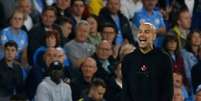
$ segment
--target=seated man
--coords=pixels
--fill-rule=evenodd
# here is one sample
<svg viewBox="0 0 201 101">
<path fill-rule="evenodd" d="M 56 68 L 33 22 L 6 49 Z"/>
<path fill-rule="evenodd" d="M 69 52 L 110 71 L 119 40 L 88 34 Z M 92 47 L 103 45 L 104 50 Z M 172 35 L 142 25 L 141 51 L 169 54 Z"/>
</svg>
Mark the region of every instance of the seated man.
<svg viewBox="0 0 201 101">
<path fill-rule="evenodd" d="M 115 60 L 111 57 L 113 52 L 112 51 L 112 47 L 111 43 L 107 42 L 109 41 L 103 40 L 97 47 L 96 52 L 92 57 L 96 60 L 97 64 L 97 68 L 96 77 L 98 77 L 104 79 L 106 81 L 110 81 L 110 78 L 112 77 L 113 71 L 114 73 L 113 67 L 115 63 Z"/>
<path fill-rule="evenodd" d="M 77 101 L 82 95 L 86 94 L 87 89 L 88 90 L 92 80 L 93 79 L 95 74 L 97 70 L 96 62 L 93 58 L 89 57 L 87 57 L 83 62 L 81 65 L 80 69 L 81 71 L 81 76 L 79 77 L 77 77 L 77 79 L 73 81 L 72 81 L 71 85 L 72 89 L 73 101 Z"/>
<path fill-rule="evenodd" d="M 81 65 L 80 64 L 83 60 L 85 58 L 92 55 L 95 51 L 95 47 L 92 45 L 88 43 L 87 44 L 87 39 L 89 32 L 90 27 L 87 21 L 82 20 L 82 21 L 79 22 L 76 27 L 76 34 L 74 39 L 69 42 L 65 44 L 64 48 L 67 56 L 69 57 L 70 61 L 72 61 L 73 67 L 77 68 Z"/>
<path fill-rule="evenodd" d="M 27 91 L 27 95 L 30 100 L 34 97 L 36 90 L 36 89 L 38 85 L 42 80 L 46 75 L 47 77 L 47 68 L 52 61 L 53 61 L 56 55 L 56 49 L 54 48 L 49 48 L 44 54 L 43 58 L 45 62 L 43 65 L 44 66 L 33 66 L 33 67 L 30 71 L 26 82 L 26 86 L 27 90 L 25 91 Z"/>
<path fill-rule="evenodd" d="M 9 101 L 9 98 L 14 95 L 17 94 L 19 95 L 22 94 L 23 90 L 23 85 L 24 85 L 23 81 L 23 77 L 21 72 L 21 68 L 20 64 L 15 61 L 17 50 L 18 47 L 17 46 L 16 42 L 12 41 L 9 41 L 5 43 L 4 48 L 4 57 L 0 62 L 0 101 Z"/>
<path fill-rule="evenodd" d="M 63 64 L 58 61 L 56 61 L 52 62 L 49 66 L 49 70 L 50 72 L 48 76 L 44 78 L 42 82 L 41 82 L 37 88 L 35 99 L 35 101 L 72 101 L 72 98 L 71 89 L 69 85 L 63 82 L 62 77 L 64 70 L 63 72 L 64 67 L 63 69 Z"/>
<path fill-rule="evenodd" d="M 101 79 L 94 79 L 91 84 L 91 86 L 90 86 L 88 95 L 85 96 L 79 100 L 77 101 L 105 101 L 104 96 L 104 95 L 106 91 L 106 86 L 105 82 Z"/>
</svg>

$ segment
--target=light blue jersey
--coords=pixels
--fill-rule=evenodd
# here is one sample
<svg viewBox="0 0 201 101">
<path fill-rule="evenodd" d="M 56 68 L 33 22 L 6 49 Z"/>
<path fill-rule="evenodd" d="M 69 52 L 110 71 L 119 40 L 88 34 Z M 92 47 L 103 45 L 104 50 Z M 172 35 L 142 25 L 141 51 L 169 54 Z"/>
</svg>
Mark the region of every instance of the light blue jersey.
<svg viewBox="0 0 201 101">
<path fill-rule="evenodd" d="M 1 36 L 0 42 L 1 46 L 4 46 L 5 43 L 11 40 L 15 41 L 17 43 L 18 47 L 17 57 L 19 60 L 20 56 L 21 58 L 22 52 L 26 47 L 27 49 L 28 43 L 28 37 L 26 32 L 22 30 L 18 30 L 20 31 L 17 33 L 13 33 L 12 28 L 10 27 L 6 27 L 8 28 L 4 28 L 1 32 L 0 36 Z"/>
</svg>

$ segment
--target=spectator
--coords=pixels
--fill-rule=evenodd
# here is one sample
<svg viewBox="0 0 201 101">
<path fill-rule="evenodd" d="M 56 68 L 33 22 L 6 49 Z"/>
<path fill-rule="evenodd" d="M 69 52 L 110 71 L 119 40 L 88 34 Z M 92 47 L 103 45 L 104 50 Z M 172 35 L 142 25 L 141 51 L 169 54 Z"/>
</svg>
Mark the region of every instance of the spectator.
<svg viewBox="0 0 201 101">
<path fill-rule="evenodd" d="M 100 12 L 99 19 L 100 27 L 103 27 L 104 25 L 110 23 L 108 24 L 113 24 L 117 30 L 117 35 L 115 39 L 115 44 L 118 45 L 122 45 L 125 39 L 126 39 L 130 42 L 128 43 L 134 44 L 134 36 L 133 38 L 131 27 L 128 20 L 120 11 L 120 0 L 108 0 L 106 7 L 103 8 Z"/>
<path fill-rule="evenodd" d="M 53 61 L 49 66 L 50 73 L 47 77 L 46 76 L 43 80 L 39 85 L 37 88 L 35 99 L 37 101 L 72 101 L 72 96 L 71 89 L 69 85 L 63 82 L 62 78 L 64 70 L 63 72 L 64 67 L 63 69 L 63 64 L 58 61 Z"/>
<path fill-rule="evenodd" d="M 190 94 L 192 94 L 190 89 L 189 88 L 189 84 L 185 83 L 187 82 L 184 76 L 184 74 L 183 74 L 179 71 L 174 71 L 173 74 L 173 84 L 174 90 L 180 89 L 181 90 L 181 94 L 183 95 L 181 95 L 185 101 L 193 101 L 193 96 Z"/>
<path fill-rule="evenodd" d="M 54 48 L 59 47 L 60 43 L 60 37 L 58 32 L 56 31 L 47 31 L 44 36 L 44 40 L 46 41 L 44 47 L 43 45 L 41 46 L 37 49 L 36 50 L 33 56 L 33 65 L 37 66 L 41 66 L 42 61 L 43 63 L 42 59 L 43 61 L 43 56 L 45 52 L 48 48 Z"/>
<path fill-rule="evenodd" d="M 186 50 L 192 53 L 198 58 L 199 56 L 199 51 L 201 43 L 201 32 L 197 30 L 195 30 L 191 32 L 187 37 L 185 48 Z"/>
<path fill-rule="evenodd" d="M 188 34 L 187 38 L 186 43 L 185 49 L 182 50 L 182 55 L 184 59 L 185 72 L 187 79 L 190 84 L 191 90 L 192 90 L 191 93 L 193 92 L 192 83 L 191 72 L 192 68 L 198 61 L 198 51 L 200 47 L 201 43 L 201 40 L 200 33 L 196 31 L 195 32 L 193 31 L 192 33 Z"/>
<path fill-rule="evenodd" d="M 56 0 L 56 4 L 53 5 L 53 7 L 55 7 L 57 11 L 57 14 L 56 14 L 58 18 L 58 20 L 63 17 L 70 17 L 70 9 L 69 9 L 71 5 L 69 4 L 71 4 L 71 0 Z"/>
<path fill-rule="evenodd" d="M 154 9 L 155 8 L 158 1 L 159 0 L 142 0 L 143 6 L 143 8 L 138 12 L 136 12 L 133 20 L 133 24 L 135 28 L 139 28 L 139 27 L 142 22 L 148 22 L 154 25 L 156 28 L 157 37 L 155 41 L 155 45 L 157 48 L 161 48 L 164 38 L 164 37 L 166 30 L 165 24 L 162 16 L 160 12 L 159 11 Z"/>
<path fill-rule="evenodd" d="M 1 31 L 1 37 L 0 41 L 1 45 L 3 45 L 10 40 L 14 40 L 17 43 L 18 47 L 17 54 L 17 58 L 21 63 L 26 64 L 28 63 L 27 54 L 28 38 L 27 33 L 23 30 L 21 30 L 21 28 L 24 22 L 25 18 L 24 13 L 18 10 L 15 10 L 15 11 L 12 15 L 10 19 L 10 26 L 5 28 Z"/>
<path fill-rule="evenodd" d="M 179 40 L 179 44 L 180 48 L 184 48 L 185 43 L 188 35 L 190 31 L 191 23 L 191 17 L 189 12 L 187 8 L 182 8 L 181 10 L 180 8 L 180 12 L 179 10 L 177 14 L 178 14 L 178 15 L 175 22 L 173 29 L 171 31 L 173 35 L 177 36 L 177 37 Z"/>
<path fill-rule="evenodd" d="M 104 24 L 106 25 L 102 26 L 101 30 L 102 40 L 107 40 L 110 44 L 115 45 L 115 39 L 117 32 L 117 30 L 116 30 L 114 25 L 110 24 Z"/>
<path fill-rule="evenodd" d="M 71 86 L 72 88 L 73 100 L 76 101 L 88 92 L 86 91 L 89 89 L 89 85 L 90 86 L 92 81 L 95 76 L 96 70 L 97 72 L 97 67 L 96 62 L 93 58 L 89 57 L 87 57 L 82 63 L 80 69 L 81 71 L 81 75 L 80 78 L 77 74 L 77 79 L 74 81 L 72 81 Z"/>
<path fill-rule="evenodd" d="M 30 31 L 33 26 L 38 23 L 39 23 L 39 12 L 38 12 L 34 9 L 30 0 L 19 0 L 18 3 L 18 4 L 17 8 L 23 12 L 26 17 L 25 21 L 24 22 L 24 28 L 25 26 L 24 30 L 28 32 L 29 31 Z"/>
<path fill-rule="evenodd" d="M 87 19 L 88 22 L 90 26 L 90 32 L 88 38 L 88 43 L 93 44 L 91 45 L 97 46 L 101 41 L 101 36 L 99 32 L 98 31 L 98 27 L 97 16 L 93 15 L 90 15 Z"/>
<path fill-rule="evenodd" d="M 183 75 L 185 79 L 185 73 L 184 64 L 184 60 L 181 53 L 181 49 L 179 47 L 179 42 L 176 36 L 170 35 L 166 36 L 166 37 L 164 41 L 164 45 L 163 46 L 164 52 L 166 52 L 172 61 L 173 65 L 173 71 L 178 71 L 183 74 Z"/>
<path fill-rule="evenodd" d="M 104 95 L 106 91 L 106 86 L 105 82 L 101 79 L 94 79 L 91 84 L 89 89 L 89 93 L 79 100 L 77 101 L 107 101 L 104 99 Z"/>
<path fill-rule="evenodd" d="M 112 76 L 114 72 L 113 67 L 115 63 L 115 60 L 111 57 L 113 52 L 112 53 L 112 48 L 111 43 L 107 42 L 109 41 L 104 40 L 97 46 L 96 53 L 92 56 L 96 61 L 97 65 L 98 69 L 97 67 L 96 77 L 97 77 L 101 78 L 107 82 L 108 81 L 110 81 Z"/>
<path fill-rule="evenodd" d="M 30 99 L 28 100 L 32 100 L 33 99 L 36 92 L 37 87 L 40 82 L 48 75 L 49 68 L 48 68 L 51 62 L 53 62 L 55 59 L 56 61 L 57 51 L 55 48 L 51 48 L 47 49 L 47 50 L 43 56 L 44 62 L 42 66 L 33 66 L 29 73 L 26 83 L 26 86 L 27 90 L 26 88 L 28 98 Z"/>
<path fill-rule="evenodd" d="M 57 31 L 60 33 L 60 28 L 56 25 L 54 23 L 56 19 L 56 12 L 55 8 L 51 7 L 47 7 L 42 13 L 41 18 L 42 21 L 31 29 L 29 33 L 29 43 L 28 50 L 29 60 L 30 64 L 33 64 L 33 55 L 37 48 L 38 48 L 42 45 L 45 45 L 45 40 L 43 40 L 45 33 L 48 31 L 56 30 Z"/>
<path fill-rule="evenodd" d="M 117 58 L 118 53 L 121 46 L 122 45 L 115 44 L 115 39 L 117 35 L 117 30 L 116 30 L 114 25 L 112 24 L 104 24 L 106 25 L 102 26 L 101 30 L 102 40 L 106 40 L 112 45 L 113 49 L 111 50 L 113 50 L 113 54 L 112 54 L 114 58 Z M 125 42 L 127 41 L 126 39 Z"/>
<path fill-rule="evenodd" d="M 65 44 L 64 48 L 66 53 L 70 60 L 71 62 L 72 60 L 73 67 L 77 68 L 81 65 L 80 64 L 83 60 L 85 58 L 91 55 L 95 52 L 95 47 L 92 45 L 88 43 L 87 44 L 87 39 L 90 29 L 89 29 L 90 27 L 87 21 L 83 20 L 81 21 L 77 24 L 76 31 L 76 37 L 74 39 L 69 42 Z"/>
<path fill-rule="evenodd" d="M 71 13 L 71 17 L 70 17 L 73 22 L 73 29 L 75 29 L 76 25 L 82 20 L 84 20 L 83 16 L 85 8 L 85 1 L 83 0 L 73 0 L 71 3 L 71 9 L 72 9 Z"/>
<path fill-rule="evenodd" d="M 122 66 L 121 62 L 117 62 L 114 67 L 114 77 L 109 82 L 107 85 L 106 100 L 109 101 L 121 101 L 122 96 L 123 92 L 122 85 L 122 78 L 123 80 L 122 76 L 122 72 L 121 69 L 122 71 Z"/>
<path fill-rule="evenodd" d="M 62 16 L 59 20 L 59 23 L 57 24 L 59 24 L 62 31 L 61 40 L 61 47 L 63 48 L 65 44 L 71 40 L 72 38 L 73 30 L 72 26 L 73 28 L 73 23 L 72 22 L 69 18 L 63 17 Z"/>
<path fill-rule="evenodd" d="M 21 65 L 15 61 L 15 58 L 17 53 L 17 49 L 18 47 L 16 42 L 12 41 L 9 41 L 5 43 L 4 48 L 5 54 L 4 52 L 4 57 L 0 62 L 0 67 L 1 65 L 0 72 L 0 100 L 3 101 L 9 101 L 9 98 L 14 95 L 17 94 L 21 95 L 22 93 L 23 95 L 23 88 L 24 84 L 23 79 Z"/>
</svg>

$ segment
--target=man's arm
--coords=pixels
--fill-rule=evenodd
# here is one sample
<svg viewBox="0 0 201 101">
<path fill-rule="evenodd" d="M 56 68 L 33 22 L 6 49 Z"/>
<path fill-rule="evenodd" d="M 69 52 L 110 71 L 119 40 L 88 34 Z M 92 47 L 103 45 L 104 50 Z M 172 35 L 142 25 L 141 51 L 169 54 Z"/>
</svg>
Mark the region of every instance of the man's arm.
<svg viewBox="0 0 201 101">
<path fill-rule="evenodd" d="M 167 55 L 164 55 L 163 62 L 163 67 L 161 67 L 162 74 L 161 77 L 161 84 L 162 88 L 161 86 L 162 91 L 161 94 L 162 92 L 162 97 L 161 101 L 172 101 L 173 93 L 173 77 L 172 70 L 173 66 L 170 59 Z"/>
<path fill-rule="evenodd" d="M 123 83 L 122 81 L 123 87 L 123 92 L 121 101 L 131 101 L 130 96 L 130 94 L 128 92 L 129 87 L 128 86 L 128 73 L 127 75 L 128 69 L 127 71 L 128 64 L 128 60 L 127 55 L 123 60 L 122 65 L 122 69 Z"/>
</svg>

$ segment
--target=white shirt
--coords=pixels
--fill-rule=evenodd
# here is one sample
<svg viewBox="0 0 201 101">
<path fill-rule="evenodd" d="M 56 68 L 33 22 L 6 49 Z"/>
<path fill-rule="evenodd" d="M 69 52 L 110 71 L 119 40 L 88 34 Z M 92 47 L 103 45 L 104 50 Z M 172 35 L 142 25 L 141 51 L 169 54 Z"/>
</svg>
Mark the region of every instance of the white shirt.
<svg viewBox="0 0 201 101">
<path fill-rule="evenodd" d="M 28 15 L 26 21 L 25 19 L 24 24 L 27 30 L 30 31 L 33 26 L 33 22 L 31 17 Z"/>
<path fill-rule="evenodd" d="M 184 0 L 187 7 L 191 15 L 193 14 L 194 4 L 195 0 Z"/>
<path fill-rule="evenodd" d="M 46 77 L 39 85 L 36 92 L 35 101 L 72 101 L 72 95 L 70 86 L 62 81 L 58 84 L 54 83 L 50 78 L 51 77 Z"/>
<path fill-rule="evenodd" d="M 134 13 L 140 11 L 141 10 L 143 6 L 141 1 L 139 0 L 139 1 L 135 3 L 134 0 L 120 0 L 121 8 L 120 9 L 123 15 L 124 14 L 128 19 L 132 19 L 134 15 Z"/>
</svg>

